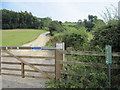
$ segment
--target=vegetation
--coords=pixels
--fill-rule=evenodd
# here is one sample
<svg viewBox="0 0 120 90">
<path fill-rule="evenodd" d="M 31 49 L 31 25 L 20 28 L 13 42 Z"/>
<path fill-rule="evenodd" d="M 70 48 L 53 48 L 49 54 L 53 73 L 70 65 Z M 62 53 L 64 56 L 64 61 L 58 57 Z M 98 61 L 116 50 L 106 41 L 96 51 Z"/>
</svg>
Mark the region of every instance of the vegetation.
<svg viewBox="0 0 120 90">
<path fill-rule="evenodd" d="M 39 34 L 46 32 L 45 30 L 40 30 L 26 29 L 28 30 L 22 29 L 16 29 L 14 30 L 3 30 L 2 33 L 2 46 L 21 46 L 22 45 L 30 42 L 37 38 Z"/>
<path fill-rule="evenodd" d="M 66 44 L 65 48 L 68 49 L 66 48 L 71 47 L 75 49 L 76 50 L 81 50 L 79 49 L 85 45 L 86 42 L 87 44 L 88 39 L 88 35 L 85 28 L 83 27 L 82 27 L 79 29 L 77 29 L 73 27 L 68 27 L 70 28 L 65 28 L 66 30 L 61 33 L 56 34 L 53 38 L 55 41 L 61 42 L 65 42 L 65 46 Z"/>
<path fill-rule="evenodd" d="M 40 26 L 39 27 L 40 29 L 49 30 L 49 27 L 52 21 L 52 19 L 48 17 L 44 18 L 39 18 L 40 20 Z"/>
<path fill-rule="evenodd" d="M 11 11 L 4 9 L 2 11 L 2 28 L 5 29 L 12 29 L 21 28 L 21 29 L 25 28 L 28 29 L 26 28 L 31 29 L 38 29 L 38 28 L 40 21 L 36 18 L 38 17 L 33 16 L 32 13 L 28 13 L 27 11 L 23 12 L 17 12 Z"/>
<path fill-rule="evenodd" d="M 44 18 L 38 18 L 35 16 L 33 16 L 31 12 L 26 12 L 28 11 L 22 12 L 23 11 L 19 12 L 16 12 L 4 9 L 0 10 L 1 13 L 2 11 L 2 29 L 38 29 L 49 30 L 50 27 L 50 31 L 52 27 L 55 27 L 56 29 L 54 30 L 58 29 L 54 24 L 58 25 L 58 27 L 60 26 L 61 29 L 61 26 L 58 24 L 61 24 L 61 22 L 56 21 L 52 21 L 52 19 L 48 17 Z M 50 23 L 52 26 L 51 28 Z"/>
<path fill-rule="evenodd" d="M 63 23 L 64 26 L 75 27 L 77 23 L 78 22 L 67 22 Z"/>
<path fill-rule="evenodd" d="M 51 37 L 52 35 L 53 37 L 53 32 L 54 32 L 58 33 L 63 31 L 64 29 L 62 25 L 62 22 L 54 21 L 52 21 L 49 27 Z"/>
<path fill-rule="evenodd" d="M 38 18 L 27 12 L 28 11 L 22 12 L 17 12 L 6 10 L 2 10 L 3 12 L 3 29 L 25 28 L 40 29 L 50 30 L 51 39 L 47 44 L 46 46 L 54 46 L 56 42 L 65 42 L 65 49 L 68 50 L 92 51 L 104 52 L 105 45 L 111 45 L 114 52 L 120 52 L 119 47 L 120 49 L 120 21 L 115 14 L 113 18 L 110 16 L 112 16 L 108 9 L 107 8 L 107 13 L 103 13 L 107 19 L 108 20 L 102 20 L 97 18 L 97 16 L 92 15 L 88 15 L 88 18 L 83 20 L 78 20 L 78 22 L 67 22 L 63 23 L 60 21 L 53 21 L 52 19 L 48 17 L 44 18 Z M 82 66 L 74 64 L 70 65 L 66 65 L 63 69 L 67 70 L 74 73 L 71 75 L 63 75 L 61 79 L 60 78 L 59 83 L 55 83 L 57 82 L 52 80 L 48 82 L 47 86 L 51 88 L 109 88 L 108 83 L 107 70 L 98 66 L 89 66 L 91 67 L 86 66 Z M 21 31 L 13 32 L 4 30 L 3 33 L 3 46 L 11 45 L 12 46 L 18 46 L 33 40 L 33 36 L 35 39 L 42 31 L 38 30 L 26 31 Z M 101 63 L 99 64 L 105 65 L 105 59 L 104 57 L 90 56 L 83 56 L 67 55 L 66 58 L 74 61 L 78 61 L 83 62 L 96 64 L 97 63 Z M 120 81 L 119 74 L 120 72 L 117 68 L 116 70 L 112 69 L 112 88 L 120 88 L 119 85 Z M 113 57 L 113 63 L 117 65 L 119 65 L 120 64 L 119 57 L 115 57 L 114 59 Z M 11 43 L 11 40 L 14 40 L 15 43 Z"/>
<path fill-rule="evenodd" d="M 91 63 L 94 64 L 94 65 L 92 66 L 86 66 L 79 64 L 71 64 L 64 67 L 64 68 L 66 71 L 72 73 L 67 75 L 63 74 L 62 77 L 63 78 L 61 78 L 59 83 L 54 83 L 56 82 L 52 80 L 48 83 L 48 87 L 55 88 L 108 88 L 109 86 L 107 80 L 107 76 L 105 72 L 105 69 L 101 68 L 102 67 L 96 66 L 95 64 L 100 63 L 103 63 L 104 65 L 104 61 L 100 60 L 103 59 L 102 57 L 98 58 L 100 57 L 90 56 L 77 56 L 71 55 L 73 56 L 68 55 L 68 56 L 65 57 L 70 59 L 67 60 L 71 61 L 75 61 L 79 62 L 78 61 L 87 63 Z"/>
<path fill-rule="evenodd" d="M 106 46 L 104 45 L 111 45 L 113 49 L 113 51 L 118 52 L 120 52 L 120 50 L 117 48 L 120 48 L 120 38 L 119 40 L 120 36 L 120 28 L 119 24 L 120 26 L 120 21 L 116 20 L 110 20 L 107 25 L 105 25 L 96 29 L 96 31 L 94 33 L 94 38 L 92 44 L 93 42 L 94 46 L 98 45 L 103 48 Z"/>
<path fill-rule="evenodd" d="M 58 33 L 53 31 L 54 34 L 52 38 L 51 37 L 52 41 L 63 42 L 65 42 L 65 49 L 68 50 L 72 50 L 89 51 L 93 51 L 104 52 L 105 50 L 105 45 L 111 45 L 113 50 L 113 52 L 120 52 L 119 47 L 120 49 L 120 24 L 120 20 L 117 18 L 110 18 L 107 23 L 102 20 L 97 18 L 97 16 L 89 15 L 88 16 L 88 21 L 87 19 L 81 20 L 77 20 L 79 21 L 75 23 L 69 22 L 65 22 L 63 25 L 64 30 Z M 62 75 L 62 77 L 59 81 L 59 83 L 56 83 L 56 81 L 52 80 L 46 84 L 48 85 L 46 86 L 53 88 L 109 88 L 107 72 L 106 72 L 107 70 L 96 65 L 88 67 L 83 65 L 83 66 L 75 64 L 71 64 L 73 65 L 66 65 L 64 68 L 64 70 L 70 71 L 71 75 Z M 93 63 L 93 64 L 100 63 L 103 65 L 105 65 L 105 59 L 104 57 L 86 56 L 82 56 L 68 55 L 67 54 L 66 59 L 69 58 L 68 60 L 84 62 Z M 112 88 L 120 88 L 119 85 L 119 69 L 112 69 Z M 120 64 L 119 57 L 114 57 L 113 59 L 113 63 L 117 65 L 119 65 Z M 52 45 L 51 42 L 46 45 Z M 108 16 L 110 16 L 110 12 L 109 15 L 105 15 Z"/>
</svg>

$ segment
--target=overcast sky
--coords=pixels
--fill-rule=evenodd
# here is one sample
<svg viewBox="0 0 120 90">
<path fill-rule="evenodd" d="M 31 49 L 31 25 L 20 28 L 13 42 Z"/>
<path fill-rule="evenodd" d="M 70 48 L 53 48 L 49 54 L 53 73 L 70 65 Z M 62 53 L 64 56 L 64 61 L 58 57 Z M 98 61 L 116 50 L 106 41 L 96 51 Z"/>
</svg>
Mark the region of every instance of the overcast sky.
<svg viewBox="0 0 120 90">
<path fill-rule="evenodd" d="M 106 6 L 108 8 L 113 7 L 110 5 L 115 5 L 113 6 L 118 7 L 118 1 L 120 0 L 2 0 L 2 9 L 6 9 L 16 11 L 26 11 L 30 12 L 35 16 L 42 18 L 46 17 L 50 17 L 54 20 L 65 21 L 71 21 L 75 22 L 79 20 L 79 19 L 83 19 L 82 20 L 86 18 L 89 14 L 92 15 L 96 15 L 99 17 L 97 18 L 102 18 L 101 15 L 103 11 L 105 11 Z"/>
</svg>

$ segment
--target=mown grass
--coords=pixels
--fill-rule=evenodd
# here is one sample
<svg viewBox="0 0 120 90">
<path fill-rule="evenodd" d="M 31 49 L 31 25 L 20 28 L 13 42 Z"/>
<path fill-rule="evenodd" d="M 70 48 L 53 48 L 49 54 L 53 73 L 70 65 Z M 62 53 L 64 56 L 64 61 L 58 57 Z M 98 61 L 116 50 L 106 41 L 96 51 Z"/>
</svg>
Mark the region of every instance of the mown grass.
<svg viewBox="0 0 120 90">
<path fill-rule="evenodd" d="M 16 29 L 12 30 L 2 30 L 2 46 L 21 46 L 22 45 L 30 42 L 37 38 L 40 34 L 46 32 L 45 30 L 41 30 L 27 29 Z"/>
</svg>

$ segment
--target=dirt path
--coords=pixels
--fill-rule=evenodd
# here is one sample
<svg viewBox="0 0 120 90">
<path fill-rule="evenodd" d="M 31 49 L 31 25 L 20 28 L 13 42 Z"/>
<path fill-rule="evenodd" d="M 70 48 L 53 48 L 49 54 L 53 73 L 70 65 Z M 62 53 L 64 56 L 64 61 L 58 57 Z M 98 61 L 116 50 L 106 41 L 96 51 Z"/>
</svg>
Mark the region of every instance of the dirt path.
<svg viewBox="0 0 120 90">
<path fill-rule="evenodd" d="M 49 34 L 49 32 L 47 32 L 42 34 L 40 35 L 39 35 L 37 39 L 27 44 L 22 45 L 22 46 L 26 46 L 37 47 L 41 47 L 45 45 L 48 40 L 49 42 L 49 37 L 45 35 Z"/>
<path fill-rule="evenodd" d="M 5 88 L 45 88 L 45 82 L 48 80 L 42 79 L 37 79 L 24 77 L 26 78 L 24 78 L 12 76 L 4 76 L 6 75 L 2 76 L 2 87 Z M 28 56 L 26 55 L 33 56 L 54 56 L 53 52 L 48 51 L 44 50 L 11 50 L 10 52 L 15 54 L 16 55 L 21 55 Z M 46 36 L 49 32 L 42 34 L 35 40 L 30 43 L 23 45 L 22 46 L 40 47 L 44 46 L 49 39 L 49 38 L 50 37 Z M 38 59 L 24 59 L 26 62 L 35 63 L 43 64 L 48 63 L 54 64 L 54 60 Z M 7 61 L 11 62 L 9 61 L 14 62 L 20 62 L 13 58 L 2 58 L 2 61 L 7 62 Z M 54 68 L 48 67 L 37 67 L 42 70 L 54 71 Z M 25 72 L 26 75 L 38 76 L 42 76 L 41 75 L 40 73 L 35 73 Z M 2 67 L 15 68 L 21 68 L 21 67 L 13 65 L 2 65 Z M 4 71 L 6 70 L 2 71 L 2 72 L 6 73 L 4 72 L 8 73 L 21 74 L 21 72 L 13 71 L 14 72 L 10 71 Z M 26 66 L 25 69 L 31 69 L 30 67 Z M 4 52 L 3 54 L 5 54 Z"/>
</svg>

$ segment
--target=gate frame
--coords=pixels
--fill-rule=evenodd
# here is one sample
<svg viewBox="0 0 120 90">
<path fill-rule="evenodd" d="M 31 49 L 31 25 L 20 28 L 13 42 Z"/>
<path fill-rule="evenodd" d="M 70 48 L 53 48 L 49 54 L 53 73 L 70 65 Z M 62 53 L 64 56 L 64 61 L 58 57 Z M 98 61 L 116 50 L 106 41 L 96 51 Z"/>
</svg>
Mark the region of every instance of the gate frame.
<svg viewBox="0 0 120 90">
<path fill-rule="evenodd" d="M 21 75 L 23 79 L 25 76 L 25 74 L 24 65 L 28 65 L 28 66 L 42 74 L 43 74 L 46 78 L 51 79 L 55 80 L 53 79 L 58 80 L 60 77 L 61 79 L 61 73 L 62 65 L 60 64 L 60 60 L 63 60 L 63 54 L 59 54 L 59 51 L 57 50 L 64 50 L 64 48 L 60 49 L 59 49 L 55 47 L 0 47 L 0 52 L 4 51 L 5 52 L 11 56 L 9 57 L 14 57 L 15 58 L 19 61 L 21 62 Z M 39 68 L 34 67 L 34 65 L 32 65 L 22 59 L 18 56 L 15 55 L 8 51 L 10 48 L 10 50 L 13 49 L 18 49 L 16 50 L 25 49 L 34 49 L 49 50 L 55 50 L 55 78 L 49 76 L 48 73 L 47 73 L 43 71 L 38 69 Z M 1 59 L 2 55 L 0 55 L 0 76 L 2 73 L 1 72 L 2 68 L 1 67 L 1 62 L 2 64 Z M 62 44 L 64 45 L 63 42 Z"/>
</svg>

